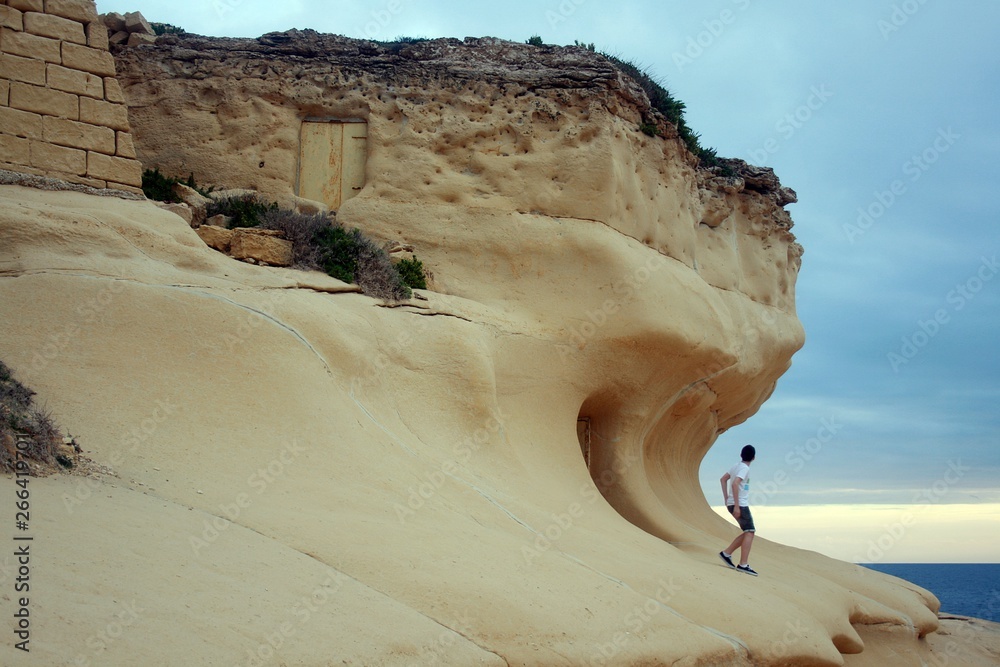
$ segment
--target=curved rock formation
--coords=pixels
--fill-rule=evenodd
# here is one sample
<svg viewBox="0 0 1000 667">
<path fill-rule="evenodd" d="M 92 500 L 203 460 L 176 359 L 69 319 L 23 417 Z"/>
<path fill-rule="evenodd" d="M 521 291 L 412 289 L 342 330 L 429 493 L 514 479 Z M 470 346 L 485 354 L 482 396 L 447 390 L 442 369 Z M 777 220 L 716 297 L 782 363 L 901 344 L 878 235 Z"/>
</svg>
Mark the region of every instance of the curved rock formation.
<svg viewBox="0 0 1000 667">
<path fill-rule="evenodd" d="M 128 664 L 137 656 L 229 664 L 622 664 L 831 665 L 918 664 L 946 651 L 933 595 L 914 586 L 861 568 L 759 539 L 754 548 L 758 579 L 732 573 L 714 555 L 736 530 L 708 509 L 697 480 L 699 463 L 718 433 L 750 417 L 767 398 L 804 338 L 793 304 L 800 253 L 782 205 L 794 196 L 767 173 L 743 169 L 733 178 L 698 170 L 678 139 L 649 137 L 637 129 L 646 105 L 642 92 L 584 49 L 538 49 L 491 40 L 441 41 L 390 51 L 369 43 L 312 35 L 272 35 L 256 40 L 168 39 L 117 54 L 139 151 L 146 165 L 227 185 L 250 185 L 277 198 L 294 196 L 299 125 L 305 116 L 361 117 L 368 122 L 366 185 L 338 209 L 341 222 L 410 246 L 434 274 L 433 289 L 392 309 L 322 275 L 239 264 L 208 249 L 182 219 L 149 203 L 96 201 L 91 196 L 0 186 L 0 354 L 50 405 L 60 422 L 117 478 L 36 480 L 40 523 L 54 551 L 76 556 L 46 567 L 39 601 L 78 623 L 58 630 L 76 643 L 61 643 L 39 630 L 38 659 Z M 108 623 L 119 624 L 115 639 L 87 643 Z M 989 664 L 985 649 L 970 647 L 967 664 Z"/>
</svg>

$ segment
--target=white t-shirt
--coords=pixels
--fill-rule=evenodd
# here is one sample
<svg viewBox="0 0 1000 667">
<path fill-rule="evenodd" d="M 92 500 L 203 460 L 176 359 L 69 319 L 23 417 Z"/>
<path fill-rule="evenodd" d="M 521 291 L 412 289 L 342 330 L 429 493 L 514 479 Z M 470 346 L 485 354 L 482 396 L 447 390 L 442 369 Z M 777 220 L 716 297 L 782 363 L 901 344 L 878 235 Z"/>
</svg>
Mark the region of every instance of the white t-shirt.
<svg viewBox="0 0 1000 667">
<path fill-rule="evenodd" d="M 734 506 L 732 491 L 732 485 L 735 478 L 740 478 L 742 483 L 739 489 L 739 506 L 744 507 L 749 506 L 749 465 L 741 461 L 729 470 L 730 479 L 727 485 L 727 506 Z"/>
</svg>

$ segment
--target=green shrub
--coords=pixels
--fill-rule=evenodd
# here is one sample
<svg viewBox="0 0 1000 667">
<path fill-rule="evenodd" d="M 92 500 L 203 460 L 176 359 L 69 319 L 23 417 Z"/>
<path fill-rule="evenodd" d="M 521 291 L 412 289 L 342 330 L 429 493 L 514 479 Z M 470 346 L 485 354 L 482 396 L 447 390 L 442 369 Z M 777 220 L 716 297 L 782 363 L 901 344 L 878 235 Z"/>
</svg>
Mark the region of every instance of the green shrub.
<svg viewBox="0 0 1000 667">
<path fill-rule="evenodd" d="M 661 136 L 661 133 L 658 127 L 655 123 L 647 123 L 643 122 L 645 123 L 640 124 L 639 129 L 645 134 L 652 137 Z"/>
<path fill-rule="evenodd" d="M 245 227 L 258 227 L 262 222 L 267 211 L 279 209 L 277 203 L 268 203 L 255 193 L 249 193 L 213 200 L 207 207 L 207 217 L 221 214 L 232 218 L 230 228 Z"/>
<path fill-rule="evenodd" d="M 360 286 L 365 294 L 388 300 L 405 300 L 411 297 L 411 290 L 400 273 L 398 266 L 394 266 L 385 250 L 364 235 L 357 229 L 348 230 L 321 214 L 307 215 L 284 209 L 271 208 L 264 213 L 262 223 L 264 228 L 280 230 L 293 247 L 293 260 L 296 267 L 304 269 L 318 269 L 343 282 L 354 283 Z"/>
<path fill-rule="evenodd" d="M 423 268 L 422 262 L 415 257 L 412 259 L 403 259 L 397 262 L 395 266 L 403 281 L 407 286 L 413 289 L 427 289 L 426 278 Z"/>
<path fill-rule="evenodd" d="M 150 24 L 157 36 L 166 34 L 183 35 L 187 33 L 185 29 L 166 23 L 152 22 Z"/>
<path fill-rule="evenodd" d="M 301 214 L 291 210 L 279 208 L 270 208 L 264 214 L 261 226 L 265 228 L 281 231 L 285 239 L 291 242 L 293 247 L 293 266 L 304 269 L 320 269 L 319 252 L 319 246 L 316 240 L 317 236 L 326 229 L 331 227 L 331 220 L 324 214 Z"/>
<path fill-rule="evenodd" d="M 171 203 L 177 203 L 181 200 L 173 193 L 173 186 L 179 182 L 179 179 L 168 177 L 162 174 L 157 167 L 152 170 L 146 169 L 142 175 L 142 189 L 146 197 L 152 200 Z"/>
<path fill-rule="evenodd" d="M 399 54 L 402 50 L 406 46 L 428 41 L 430 40 L 425 37 L 414 37 L 401 35 L 397 37 L 392 41 L 380 42 L 390 53 Z"/>
<path fill-rule="evenodd" d="M 406 284 L 385 250 L 370 239 L 362 235 L 358 229 L 351 232 L 356 233 L 358 241 L 356 263 L 355 283 L 361 287 L 364 293 L 387 300 L 396 301 L 409 300 L 412 296 L 412 291 Z"/>
<path fill-rule="evenodd" d="M 48 412 L 35 406 L 33 399 L 34 393 L 14 378 L 12 370 L 0 360 L 0 440 L 10 439 L 16 442 L 26 442 L 27 446 L 20 449 L 27 459 L 37 462 L 51 464 L 55 459 L 58 444 L 62 436 Z M 6 447 L 0 446 L 0 469 L 10 472 L 15 470 L 16 462 Z"/>
<path fill-rule="evenodd" d="M 533 46 L 543 46 L 544 44 L 542 38 L 538 35 L 534 35 L 527 39 L 525 43 Z"/>
<path fill-rule="evenodd" d="M 733 175 L 733 170 L 719 159 L 714 148 L 704 148 L 700 142 L 700 135 L 692 131 L 685 121 L 684 114 L 686 107 L 683 102 L 673 97 L 665 87 L 644 69 L 631 62 L 606 53 L 601 53 L 615 66 L 638 83 L 649 99 L 652 107 L 658 111 L 677 128 L 678 135 L 692 153 L 698 157 L 700 165 L 706 168 L 720 167 L 724 175 Z M 661 135 L 652 119 L 643 119 L 639 129 L 651 137 Z"/>
<path fill-rule="evenodd" d="M 318 267 L 331 276 L 346 283 L 354 283 L 358 267 L 357 260 L 361 244 L 361 235 L 360 230 L 356 229 L 348 231 L 342 225 L 329 225 L 317 233 L 314 238 L 317 249 Z"/>
<path fill-rule="evenodd" d="M 173 191 L 173 186 L 180 183 L 192 188 L 207 198 L 214 187 L 205 190 L 198 187 L 195 181 L 194 174 L 190 173 L 185 181 L 175 177 L 168 177 L 162 174 L 157 167 L 152 170 L 145 169 L 142 176 L 142 188 L 145 195 L 148 199 L 170 203 L 179 203 L 180 200 Z"/>
</svg>

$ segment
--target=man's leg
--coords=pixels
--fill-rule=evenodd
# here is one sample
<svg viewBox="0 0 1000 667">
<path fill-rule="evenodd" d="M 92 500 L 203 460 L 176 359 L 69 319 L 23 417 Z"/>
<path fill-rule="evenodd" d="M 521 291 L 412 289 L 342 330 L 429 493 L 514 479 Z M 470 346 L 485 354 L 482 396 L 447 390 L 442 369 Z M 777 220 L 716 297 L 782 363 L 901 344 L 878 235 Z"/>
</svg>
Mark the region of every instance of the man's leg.
<svg viewBox="0 0 1000 667">
<path fill-rule="evenodd" d="M 748 531 L 742 534 L 740 538 L 742 540 L 741 549 L 741 556 L 740 565 L 748 566 L 748 559 L 755 533 Z"/>
<path fill-rule="evenodd" d="M 743 544 L 744 538 L 748 533 L 741 533 L 730 545 L 725 551 L 725 553 L 731 556 L 735 554 L 736 549 L 740 548 Z"/>
</svg>

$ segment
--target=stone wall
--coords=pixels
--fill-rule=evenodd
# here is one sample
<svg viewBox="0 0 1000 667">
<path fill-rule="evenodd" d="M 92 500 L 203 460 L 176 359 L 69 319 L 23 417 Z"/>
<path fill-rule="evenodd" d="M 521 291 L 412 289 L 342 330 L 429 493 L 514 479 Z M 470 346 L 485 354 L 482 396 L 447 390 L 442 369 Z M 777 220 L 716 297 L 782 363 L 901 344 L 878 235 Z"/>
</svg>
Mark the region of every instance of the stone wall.
<svg viewBox="0 0 1000 667">
<path fill-rule="evenodd" d="M 105 25 L 99 20 L 94 0 L 0 0 L 0 168 L 62 179 L 74 183 L 140 192 L 142 167 L 136 158 L 124 96 L 115 75 L 115 62 L 108 50 L 108 34 Z"/>
</svg>

